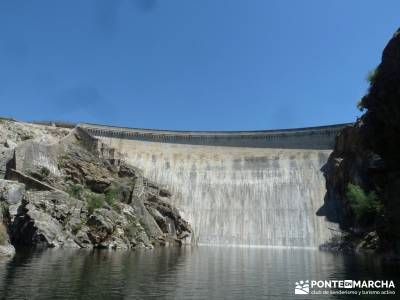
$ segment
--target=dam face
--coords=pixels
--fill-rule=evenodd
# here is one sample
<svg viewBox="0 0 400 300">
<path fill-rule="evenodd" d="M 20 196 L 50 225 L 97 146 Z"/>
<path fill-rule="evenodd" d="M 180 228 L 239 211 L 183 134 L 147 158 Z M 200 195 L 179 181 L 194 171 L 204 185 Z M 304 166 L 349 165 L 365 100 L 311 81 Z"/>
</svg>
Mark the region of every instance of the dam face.
<svg viewBox="0 0 400 300">
<path fill-rule="evenodd" d="M 105 144 L 121 153 L 129 163 L 142 169 L 148 178 L 165 185 L 175 193 L 174 204 L 181 212 L 182 216 L 191 223 L 194 231 L 194 241 L 200 244 L 262 246 L 303 247 L 315 247 L 329 240 L 335 233 L 337 226 L 316 215 L 317 210 L 324 204 L 325 188 L 325 180 L 320 169 L 326 162 L 333 146 L 335 136 L 345 125 L 340 125 L 288 130 L 245 132 L 180 132 L 133 129 L 83 124 L 79 126 L 99 139 Z"/>
</svg>

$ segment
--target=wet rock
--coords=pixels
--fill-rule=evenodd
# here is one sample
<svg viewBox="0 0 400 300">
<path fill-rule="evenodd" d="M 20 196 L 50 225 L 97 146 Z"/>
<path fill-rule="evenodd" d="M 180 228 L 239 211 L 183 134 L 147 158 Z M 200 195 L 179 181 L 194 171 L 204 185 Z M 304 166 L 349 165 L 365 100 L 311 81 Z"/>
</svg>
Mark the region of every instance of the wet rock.
<svg viewBox="0 0 400 300">
<path fill-rule="evenodd" d="M 0 259 L 6 257 L 11 257 L 15 254 L 15 250 L 13 246 L 10 244 L 10 240 L 8 235 L 6 226 L 4 224 L 5 220 L 3 218 L 0 211 Z"/>
<path fill-rule="evenodd" d="M 373 252 L 379 249 L 380 245 L 380 241 L 377 232 L 374 231 L 367 234 L 357 246 L 355 250 L 357 251 L 355 252 Z"/>
<path fill-rule="evenodd" d="M 9 245 L 0 245 L 0 259 L 6 257 L 11 257 L 15 255 L 15 249 L 12 245 L 8 244 Z"/>
<path fill-rule="evenodd" d="M 339 235 L 335 236 L 329 241 L 319 246 L 319 249 L 323 251 L 335 252 L 352 253 L 353 253 L 356 246 L 356 240 L 358 239 L 351 235 L 343 234 L 344 235 Z"/>
</svg>

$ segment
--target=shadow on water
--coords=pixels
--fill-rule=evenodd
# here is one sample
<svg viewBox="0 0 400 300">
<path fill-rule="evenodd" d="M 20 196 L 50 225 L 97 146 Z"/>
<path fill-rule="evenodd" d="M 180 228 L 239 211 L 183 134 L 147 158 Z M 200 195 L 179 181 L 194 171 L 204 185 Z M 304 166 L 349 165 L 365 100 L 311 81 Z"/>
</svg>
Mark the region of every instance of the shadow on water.
<svg viewBox="0 0 400 300">
<path fill-rule="evenodd" d="M 351 280 L 366 280 L 364 281 L 373 280 L 373 281 L 380 280 L 393 280 L 396 286 L 396 293 L 393 297 L 387 296 L 389 299 L 398 297 L 398 289 L 400 276 L 400 272 L 397 265 L 392 264 L 385 262 L 378 256 L 372 254 L 368 255 L 352 254 L 354 255 L 342 255 L 343 261 L 342 268 L 333 271 L 328 279 L 334 280 L 339 278 L 343 278 Z M 386 299 L 384 295 L 335 295 L 333 299 Z M 372 290 L 370 289 L 360 289 L 363 290 Z M 390 290 L 394 289 L 387 289 Z"/>
<path fill-rule="evenodd" d="M 181 248 L 165 250 L 161 249 L 150 251 L 114 251 L 58 249 L 49 249 L 37 251 L 27 250 L 19 251 L 15 257 L 7 261 L 2 262 L 3 266 L 0 272 L 0 293 L 1 299 L 48 299 L 70 299 L 72 295 L 74 299 L 118 299 L 132 288 L 136 294 L 151 295 L 153 287 L 168 274 L 174 273 L 179 261 L 185 257 L 181 255 Z"/>
</svg>

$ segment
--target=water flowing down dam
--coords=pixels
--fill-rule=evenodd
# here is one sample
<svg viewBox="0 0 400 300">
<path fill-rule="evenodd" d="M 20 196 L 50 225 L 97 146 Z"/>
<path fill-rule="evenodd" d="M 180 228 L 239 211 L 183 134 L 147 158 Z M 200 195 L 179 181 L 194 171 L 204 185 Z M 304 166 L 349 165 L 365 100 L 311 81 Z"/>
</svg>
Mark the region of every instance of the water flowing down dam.
<svg viewBox="0 0 400 300">
<path fill-rule="evenodd" d="M 336 234 L 337 225 L 329 222 L 323 217 L 315 214 L 324 203 L 325 183 L 321 168 L 326 162 L 333 148 L 335 136 L 346 124 L 298 129 L 264 131 L 234 132 L 193 132 L 135 129 L 86 124 L 81 124 L 80 127 L 123 155 L 126 160 L 144 171 L 144 175 L 157 182 L 165 185 L 175 193 L 174 204 L 191 224 L 194 231 L 194 241 L 199 244 L 298 247 L 316 247 L 329 239 Z"/>
</svg>

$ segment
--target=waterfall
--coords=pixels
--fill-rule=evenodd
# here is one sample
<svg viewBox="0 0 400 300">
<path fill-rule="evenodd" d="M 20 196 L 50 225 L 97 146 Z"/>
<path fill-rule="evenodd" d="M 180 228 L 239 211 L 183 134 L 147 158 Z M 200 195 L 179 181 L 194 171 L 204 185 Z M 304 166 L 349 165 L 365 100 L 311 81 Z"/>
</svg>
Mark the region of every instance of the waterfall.
<svg viewBox="0 0 400 300">
<path fill-rule="evenodd" d="M 331 150 L 303 149 L 281 149 L 196 145 L 138 140 L 99 136 L 102 142 L 124 154 L 129 163 L 142 169 L 145 176 L 168 187 L 176 195 L 171 203 L 178 208 L 184 218 L 190 222 L 194 230 L 195 240 L 200 244 L 262 246 L 303 247 L 316 247 L 332 237 L 337 226 L 316 215 L 317 210 L 323 205 L 325 193 L 325 180 L 320 169 L 326 162 Z"/>
</svg>

